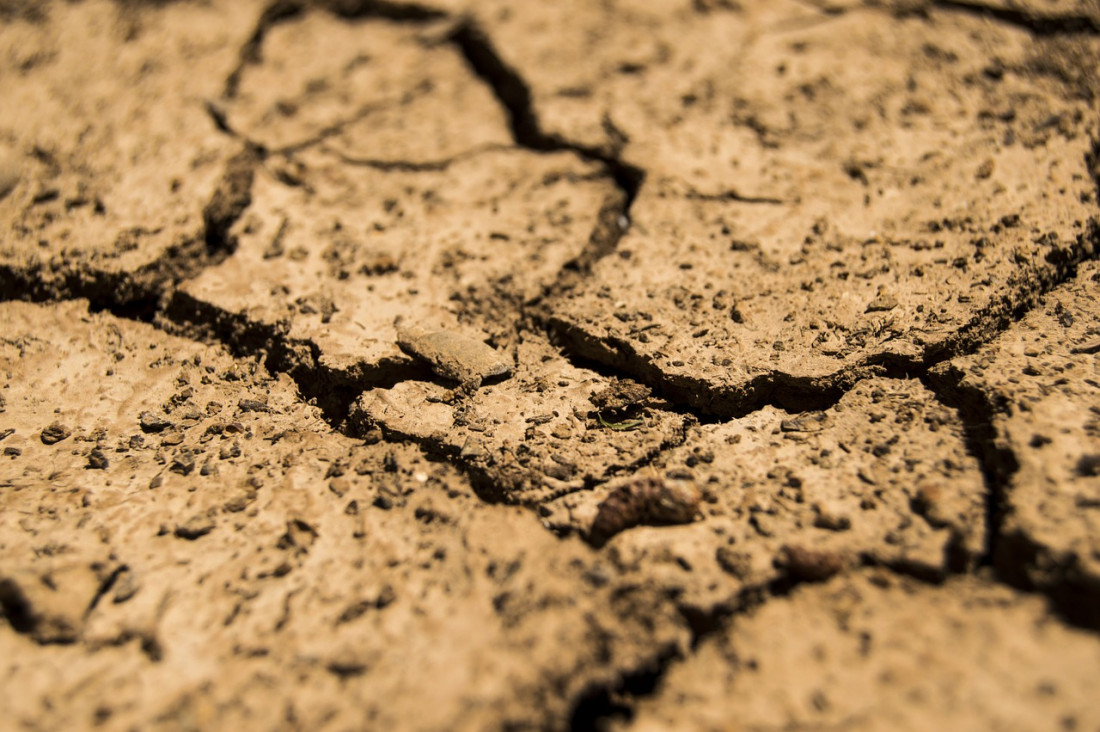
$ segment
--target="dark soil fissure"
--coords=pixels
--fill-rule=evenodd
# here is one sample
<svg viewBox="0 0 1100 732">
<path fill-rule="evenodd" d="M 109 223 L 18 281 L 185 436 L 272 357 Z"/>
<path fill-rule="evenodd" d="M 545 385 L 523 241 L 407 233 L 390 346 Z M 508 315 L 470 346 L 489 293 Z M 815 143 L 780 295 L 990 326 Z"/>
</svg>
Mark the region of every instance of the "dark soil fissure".
<svg viewBox="0 0 1100 732">
<path fill-rule="evenodd" d="M 1100 34 L 1100 20 L 1089 15 L 1065 14 L 1045 14 L 1012 7 L 994 6 L 971 0 L 930 0 L 936 7 L 988 17 L 1024 29 L 1036 36 L 1049 36 L 1071 34 L 1083 34 L 1096 35 Z"/>
</svg>

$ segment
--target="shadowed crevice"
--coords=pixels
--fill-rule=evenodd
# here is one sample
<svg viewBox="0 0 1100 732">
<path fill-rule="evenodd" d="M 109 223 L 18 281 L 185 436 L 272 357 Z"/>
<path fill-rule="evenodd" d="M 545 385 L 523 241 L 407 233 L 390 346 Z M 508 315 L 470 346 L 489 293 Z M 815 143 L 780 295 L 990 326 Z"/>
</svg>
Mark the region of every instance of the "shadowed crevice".
<svg viewBox="0 0 1100 732">
<path fill-rule="evenodd" d="M 1009 498 L 1020 466 L 1017 457 L 997 432 L 996 419 L 1007 412 L 1009 406 L 1005 398 L 993 392 L 965 382 L 965 373 L 953 365 L 945 365 L 931 372 L 923 381 L 941 403 L 956 411 L 963 425 L 968 450 L 979 462 L 987 493 L 986 523 L 987 535 L 982 564 L 992 567 L 998 580 L 1023 591 L 1042 593 L 1050 599 L 1054 610 L 1068 623 L 1091 630 L 1100 630 L 1100 581 L 1082 571 L 1074 556 L 1062 556 L 1052 552 L 1018 529 L 1005 530 L 1006 518 L 1010 513 Z M 1041 574 L 1031 571 L 1041 568 Z"/>
<path fill-rule="evenodd" d="M 240 50 L 237 64 L 227 77 L 223 88 L 222 99 L 234 99 L 238 94 L 241 80 L 248 67 L 263 63 L 263 43 L 271 29 L 282 23 L 295 18 L 311 8 L 326 10 L 339 17 L 346 19 L 365 19 L 374 18 L 408 22 L 427 22 L 447 18 L 447 13 L 417 3 L 397 2 L 390 0 L 273 0 L 262 12 L 252 33 Z"/>
<path fill-rule="evenodd" d="M 1011 7 L 995 6 L 972 0 L 931 0 L 933 6 L 944 9 L 953 10 L 990 18 L 1026 30 L 1035 36 L 1050 36 L 1072 34 L 1100 35 L 1100 18 L 1082 14 L 1049 14 Z"/>
<path fill-rule="evenodd" d="M 629 220 L 629 211 L 645 179 L 645 170 L 622 161 L 617 151 L 581 145 L 544 131 L 536 114 L 530 87 L 517 71 L 504 61 L 489 37 L 472 18 L 464 18 L 451 33 L 449 39 L 459 50 L 475 74 L 487 84 L 505 111 L 513 137 L 517 145 L 538 152 L 570 151 L 587 160 L 603 163 L 623 195 L 617 219 Z M 601 256 L 613 250 L 626 226 L 620 226 L 614 241 L 603 243 Z"/>
<path fill-rule="evenodd" d="M 228 76 L 223 88 L 222 97 L 226 99 L 234 99 L 238 92 L 241 79 L 246 69 L 261 62 L 263 42 L 271 28 L 285 21 L 298 16 L 307 6 L 306 0 L 273 0 L 262 12 L 251 35 L 239 51 L 238 63 Z"/>
<path fill-rule="evenodd" d="M 343 371 L 327 368 L 321 362 L 320 348 L 311 341 L 292 337 L 278 326 L 250 320 L 245 314 L 232 313 L 202 301 L 182 291 L 175 291 L 158 316 L 157 325 L 167 332 L 201 341 L 221 343 L 237 358 L 259 358 L 270 373 L 285 373 L 295 381 L 301 398 L 320 407 L 326 421 L 336 430 L 343 429 L 350 405 L 361 392 L 369 388 L 388 387 L 407 379 L 427 376 L 427 369 L 404 359 L 385 360 L 369 367 L 363 365 L 358 369 Z"/>
</svg>

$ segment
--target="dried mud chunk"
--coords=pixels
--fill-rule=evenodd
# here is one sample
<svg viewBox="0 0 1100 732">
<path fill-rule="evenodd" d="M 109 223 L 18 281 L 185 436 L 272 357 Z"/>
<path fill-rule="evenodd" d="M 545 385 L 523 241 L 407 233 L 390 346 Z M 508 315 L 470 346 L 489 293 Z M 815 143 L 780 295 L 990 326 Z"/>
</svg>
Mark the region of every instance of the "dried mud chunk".
<svg viewBox="0 0 1100 732">
<path fill-rule="evenodd" d="M 535 506 L 566 494 L 578 492 L 638 466 L 666 447 L 681 442 L 687 417 L 652 406 L 641 407 L 634 429 L 620 431 L 602 428 L 592 414 L 591 394 L 609 385 L 607 378 L 571 364 L 544 339 L 528 337 L 516 347 L 516 368 L 510 379 L 466 394 L 460 401 L 440 384 L 407 380 L 389 388 L 368 389 L 356 400 L 348 416 L 358 435 L 380 428 L 389 436 L 413 440 L 453 455 L 483 479 L 478 484 L 501 500 Z M 586 528 L 590 519 L 569 523 L 572 529 Z"/>
<path fill-rule="evenodd" d="M 349 22 L 340 16 L 355 3 L 323 2 L 332 13 L 309 9 L 270 27 L 263 40 L 263 63 L 246 66 L 239 78 L 238 93 L 224 104 L 227 124 L 270 150 L 293 149 L 320 139 L 351 161 L 412 166 L 423 164 L 429 166 L 473 150 L 512 144 L 503 111 L 454 45 L 440 42 L 425 43 L 421 23 Z"/>
<path fill-rule="evenodd" d="M 867 371 L 884 363 L 915 368 L 944 354 L 975 347 L 996 332 L 1004 317 L 1045 290 L 1093 252 L 1100 224 L 1095 205 L 1088 104 L 1065 78 L 1048 73 L 1009 73 L 997 84 L 983 78 L 991 46 L 1011 69 L 1054 60 L 1059 54 L 1021 29 L 961 15 L 940 23 L 882 13 L 848 13 L 806 26 L 792 20 L 789 35 L 768 32 L 799 13 L 795 3 L 746 3 L 744 14 L 662 17 L 662 9 L 636 10 L 653 31 L 652 44 L 668 33 L 665 68 L 687 69 L 685 104 L 670 135 L 658 84 L 640 86 L 628 76 L 603 78 L 588 99 L 567 99 L 553 93 L 575 67 L 555 49 L 541 49 L 567 68 L 550 67 L 528 47 L 500 42 L 530 84 L 546 127 L 575 140 L 608 113 L 627 138 L 620 158 L 646 168 L 646 182 L 631 206 L 632 225 L 617 243 L 617 255 L 596 261 L 589 277 L 546 304 L 552 329 L 572 351 L 642 379 L 670 397 L 719 416 L 737 416 L 765 401 L 798 410 L 806 389 L 841 391 Z M 585 23 L 607 22 L 607 8 L 578 13 L 563 48 L 575 44 L 611 67 L 632 53 L 620 20 L 596 43 L 585 37 Z M 537 26 L 546 10 L 526 8 L 499 22 L 504 27 Z M 805 68 L 771 63 L 798 46 Z M 685 38 L 718 51 L 702 64 Z M 995 162 L 988 177 L 974 181 L 973 168 L 988 157 Z M 652 316 L 644 331 L 623 316 L 642 310 Z M 1082 58 L 1096 59 L 1100 46 L 1091 38 L 1082 48 Z M 930 47 L 948 52 L 953 62 L 929 61 Z M 849 169 L 854 150 L 875 164 Z M 733 77 L 719 69 L 733 67 L 760 72 Z M 1067 130 L 1043 124 L 1048 117 L 1067 120 Z M 711 34 L 725 33 L 729 39 L 712 47 Z M 1042 134 L 1044 140 L 1021 143 L 1024 134 Z M 979 110 L 1014 110 L 1008 117 Z"/>
<path fill-rule="evenodd" d="M 125 301 L 182 276 L 182 270 L 194 268 L 207 256 L 203 212 L 237 143 L 214 128 L 198 99 L 215 96 L 254 23 L 250 1 L 198 8 L 167 4 L 141 16 L 141 30 L 130 37 L 125 55 L 116 46 L 124 23 L 110 3 L 49 4 L 49 13 L 33 31 L 17 21 L 0 25 L 0 49 L 23 48 L 30 58 L 19 74 L 6 75 L 2 86 L 5 107 L 33 110 L 30 114 L 5 118 L 2 142 L 29 153 L 23 157 L 19 184 L 11 188 L 11 170 L 0 174 L 0 219 L 11 224 L 0 231 L 0 264 L 24 286 L 59 296 L 96 292 L 113 301 Z M 69 28 L 83 28 L 79 43 L 67 39 Z M 122 130 L 131 129 L 143 142 L 135 147 Z"/>
<path fill-rule="evenodd" d="M 651 396 L 651 389 L 647 386 L 630 379 L 616 379 L 612 384 L 592 395 L 591 402 L 599 410 L 619 410 L 635 406 L 643 402 Z"/>
<path fill-rule="evenodd" d="M 139 420 L 139 424 L 143 432 L 148 433 L 159 433 L 173 426 L 169 420 L 153 413 L 154 412 L 147 411 L 140 413 Z"/>
<path fill-rule="evenodd" d="M 581 254 L 607 200 L 622 194 L 598 166 L 569 153 L 538 154 L 518 149 L 502 149 L 457 159 L 451 164 L 424 170 L 347 164 L 325 146 L 295 154 L 307 167 L 310 185 L 290 188 L 275 179 L 265 167 L 257 172 L 250 209 L 230 233 L 239 243 L 233 255 L 181 285 L 169 307 L 182 319 L 201 319 L 230 314 L 263 329 L 274 328 L 295 348 L 314 348 L 321 372 L 353 381 L 387 381 L 413 361 L 397 344 L 395 318 L 426 328 L 488 333 L 500 345 L 512 336 L 517 302 L 535 298 L 554 282 L 563 266 Z M 453 367 L 454 378 L 497 370 L 498 364 L 468 364 L 459 360 Z M 301 258 L 262 256 L 277 235 L 288 252 L 301 251 Z M 382 251 L 397 267 L 374 267 Z M 333 308 L 310 307 L 303 313 L 302 302 L 329 302 Z"/>
<path fill-rule="evenodd" d="M 618 486 L 600 503 L 596 517 L 589 531 L 589 540 L 597 545 L 601 545 L 620 532 L 641 525 L 669 525 L 690 523 L 697 517 L 701 498 L 700 490 L 690 480 L 652 475 L 636 477 Z"/>
<path fill-rule="evenodd" d="M 698 506 L 706 520 L 661 531 L 637 529 L 619 534 L 613 547 L 623 566 L 648 566 L 653 557 L 670 557 L 693 569 L 687 573 L 670 570 L 659 576 L 686 603 L 703 609 L 729 603 L 739 592 L 789 580 L 823 579 L 864 562 L 897 567 L 921 577 L 938 580 L 977 564 L 985 549 L 987 492 L 977 460 L 967 453 L 966 433 L 954 412 L 936 401 L 933 393 L 914 380 L 870 379 L 859 382 L 834 406 L 818 414 L 792 415 L 771 406 L 726 423 L 691 425 L 682 444 L 664 451 L 650 464 L 657 470 L 680 475 L 688 467 L 704 498 Z M 594 495 L 584 493 L 561 500 L 576 520 L 598 513 Z M 804 417 L 814 431 L 789 432 L 782 426 Z M 885 453 L 878 446 L 893 442 Z"/>
<path fill-rule="evenodd" d="M 1100 711 L 1094 702 L 1094 678 L 1100 670 L 1100 638 L 1063 624 L 1049 614 L 1041 599 L 970 577 L 951 578 L 943 586 L 932 586 L 877 570 L 833 578 L 828 583 L 798 586 L 789 596 L 776 598 L 705 640 L 686 662 L 672 665 L 657 694 L 639 703 L 634 721 L 621 730 L 728 729 L 730 719 L 747 729 L 1095 729 L 1100 722 Z"/>
<path fill-rule="evenodd" d="M 511 362 L 486 343 L 459 332 L 447 330 L 429 332 L 413 327 L 397 327 L 397 343 L 401 349 L 427 363 L 438 376 L 468 385 L 479 386 L 484 380 L 509 374 L 512 369 Z"/>
<path fill-rule="evenodd" d="M 72 431 L 67 426 L 55 422 L 41 431 L 40 438 L 41 442 L 46 445 L 53 445 L 65 439 L 70 436 Z"/>
</svg>

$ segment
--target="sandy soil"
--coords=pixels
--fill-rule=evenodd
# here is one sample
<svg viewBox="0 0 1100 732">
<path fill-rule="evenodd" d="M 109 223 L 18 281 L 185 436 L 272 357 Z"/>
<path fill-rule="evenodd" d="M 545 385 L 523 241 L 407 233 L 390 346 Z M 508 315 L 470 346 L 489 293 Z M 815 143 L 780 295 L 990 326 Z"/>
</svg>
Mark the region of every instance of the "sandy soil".
<svg viewBox="0 0 1100 732">
<path fill-rule="evenodd" d="M 1090 0 L 630 0 L 524 3 L 498 0 L 0 0 L 0 730 L 365 729 L 447 730 L 1100 729 L 1100 257 L 1100 3 Z"/>
</svg>

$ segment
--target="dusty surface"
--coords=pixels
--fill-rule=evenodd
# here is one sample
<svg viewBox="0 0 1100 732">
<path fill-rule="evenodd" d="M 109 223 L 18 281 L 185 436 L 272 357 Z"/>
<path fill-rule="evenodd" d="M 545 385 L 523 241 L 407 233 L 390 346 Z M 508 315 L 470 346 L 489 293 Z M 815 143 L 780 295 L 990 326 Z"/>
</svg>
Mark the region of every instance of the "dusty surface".
<svg viewBox="0 0 1100 732">
<path fill-rule="evenodd" d="M 833 0 L 507 3 L 502 0 L 197 2 L 0 2 L 0 698 L 4 729 L 1098 729 L 1092 686 L 1100 670 L 1100 296 L 1098 192 L 1100 9 L 1092 0 Z"/>
</svg>

